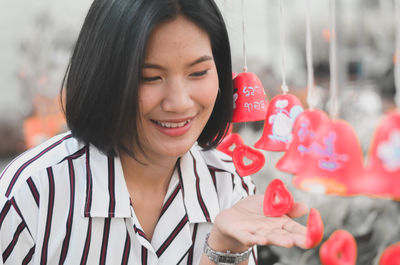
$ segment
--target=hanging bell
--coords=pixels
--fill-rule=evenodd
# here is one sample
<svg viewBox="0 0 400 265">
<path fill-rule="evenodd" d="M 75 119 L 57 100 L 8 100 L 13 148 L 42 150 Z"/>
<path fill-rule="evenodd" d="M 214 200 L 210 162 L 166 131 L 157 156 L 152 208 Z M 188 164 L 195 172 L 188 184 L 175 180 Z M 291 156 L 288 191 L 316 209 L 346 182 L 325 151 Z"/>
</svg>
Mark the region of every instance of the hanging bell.
<svg viewBox="0 0 400 265">
<path fill-rule="evenodd" d="M 363 157 L 361 147 L 356 134 L 352 127 L 347 122 L 340 120 L 330 121 L 321 124 L 315 135 L 314 140 L 307 145 L 299 147 L 299 151 L 307 156 L 302 167 L 293 180 L 293 184 L 297 187 L 304 190 L 328 194 L 345 195 L 354 195 L 353 184 L 356 180 L 361 181 L 364 174 Z"/>
<path fill-rule="evenodd" d="M 303 108 L 299 99 L 295 96 L 291 94 L 282 94 L 274 97 L 270 102 L 265 120 L 263 133 L 261 138 L 256 142 L 254 146 L 259 149 L 270 151 L 286 151 L 288 148 L 288 144 L 292 139 L 292 128 L 297 116 L 303 112 Z"/>
<path fill-rule="evenodd" d="M 293 126 L 293 138 L 289 145 L 288 149 L 277 163 L 276 168 L 281 171 L 288 172 L 294 174 L 296 174 L 300 172 L 304 166 L 308 158 L 309 153 L 302 152 L 305 148 L 309 147 L 315 139 L 318 130 L 324 128 L 323 124 L 329 123 L 330 119 L 326 113 L 320 110 L 304 110 L 297 118 Z"/>
<path fill-rule="evenodd" d="M 264 120 L 267 110 L 268 104 L 264 90 L 261 82 L 255 74 L 250 72 L 242 72 L 237 75 L 234 79 L 233 104 L 233 116 L 232 121 L 237 123 L 242 122 L 250 122 L 255 121 Z"/>
<path fill-rule="evenodd" d="M 383 118 L 375 132 L 374 136 L 368 155 L 368 161 L 362 181 L 358 181 L 354 180 L 352 187 L 355 193 L 380 197 L 390 198 L 396 200 L 400 200 L 400 117 L 400 113 L 396 112 L 393 112 L 388 114 Z"/>
</svg>

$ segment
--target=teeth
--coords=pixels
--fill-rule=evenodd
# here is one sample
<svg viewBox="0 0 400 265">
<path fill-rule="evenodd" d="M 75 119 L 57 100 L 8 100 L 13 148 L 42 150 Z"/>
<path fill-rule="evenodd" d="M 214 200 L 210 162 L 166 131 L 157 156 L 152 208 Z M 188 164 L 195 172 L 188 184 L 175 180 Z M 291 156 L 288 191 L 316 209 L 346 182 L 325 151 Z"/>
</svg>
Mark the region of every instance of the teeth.
<svg viewBox="0 0 400 265">
<path fill-rule="evenodd" d="M 163 127 L 170 128 L 177 128 L 182 127 L 189 123 L 191 121 L 189 120 L 186 121 L 178 123 L 165 122 L 155 121 L 157 124 Z"/>
</svg>

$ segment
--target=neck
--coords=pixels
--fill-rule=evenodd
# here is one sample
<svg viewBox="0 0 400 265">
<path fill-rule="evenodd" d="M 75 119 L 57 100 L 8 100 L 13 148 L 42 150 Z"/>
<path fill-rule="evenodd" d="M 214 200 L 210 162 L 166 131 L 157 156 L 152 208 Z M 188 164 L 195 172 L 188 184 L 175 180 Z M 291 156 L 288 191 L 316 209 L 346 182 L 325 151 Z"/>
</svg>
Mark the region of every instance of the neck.
<svg viewBox="0 0 400 265">
<path fill-rule="evenodd" d="M 174 171 L 177 160 L 177 158 L 167 158 L 162 161 L 152 162 L 144 159 L 140 159 L 140 161 L 145 161 L 145 163 L 141 163 L 136 160 L 125 153 L 121 153 L 121 162 L 124 174 L 125 180 L 129 189 L 130 189 L 136 193 L 138 193 L 166 192 L 172 175 Z"/>
</svg>

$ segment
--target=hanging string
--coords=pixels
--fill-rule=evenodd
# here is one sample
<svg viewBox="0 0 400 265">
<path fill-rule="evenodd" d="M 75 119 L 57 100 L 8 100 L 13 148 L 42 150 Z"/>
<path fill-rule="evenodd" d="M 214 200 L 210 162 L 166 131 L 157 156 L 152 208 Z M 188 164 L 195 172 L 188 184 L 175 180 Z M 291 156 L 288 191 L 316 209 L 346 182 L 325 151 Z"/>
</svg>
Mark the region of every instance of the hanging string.
<svg viewBox="0 0 400 265">
<path fill-rule="evenodd" d="M 247 57 L 245 35 L 245 24 L 246 26 L 245 19 L 245 0 L 242 0 L 242 28 L 243 46 L 243 53 L 244 63 L 243 72 L 247 72 L 248 69 L 247 64 Z"/>
<path fill-rule="evenodd" d="M 400 0 L 396 0 L 395 3 L 395 16 L 396 44 L 395 53 L 394 68 L 395 88 L 395 103 L 397 108 L 400 108 Z"/>
<path fill-rule="evenodd" d="M 223 15 L 225 19 L 226 22 L 227 18 L 227 0 L 224 0 L 224 4 L 223 9 L 224 7 L 223 11 Z"/>
<path fill-rule="evenodd" d="M 281 63 L 282 83 L 281 88 L 284 94 L 285 94 L 289 91 L 288 87 L 286 83 L 286 67 L 285 48 L 285 16 L 284 9 L 283 0 L 279 0 L 280 10 L 280 17 L 279 15 L 280 24 L 279 22 L 280 28 L 280 37 Z"/>
<path fill-rule="evenodd" d="M 307 75 L 307 103 L 310 110 L 313 110 L 315 105 L 313 100 L 314 98 L 314 74 L 312 56 L 312 40 L 311 36 L 310 15 L 310 0 L 307 0 L 306 13 L 306 53 Z"/>
<path fill-rule="evenodd" d="M 336 35 L 336 13 L 335 0 L 330 0 L 330 54 L 329 58 L 330 62 L 330 98 L 329 113 L 332 119 L 338 118 L 338 98 L 337 75 L 337 63 L 336 44 L 337 40 Z"/>
</svg>

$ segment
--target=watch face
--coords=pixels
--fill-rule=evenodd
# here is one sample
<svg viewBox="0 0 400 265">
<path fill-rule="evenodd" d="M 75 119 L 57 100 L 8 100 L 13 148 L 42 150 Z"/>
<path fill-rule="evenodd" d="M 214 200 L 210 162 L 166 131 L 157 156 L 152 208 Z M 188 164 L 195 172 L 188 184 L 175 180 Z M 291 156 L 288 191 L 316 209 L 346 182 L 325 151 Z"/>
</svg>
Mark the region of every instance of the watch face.
<svg viewBox="0 0 400 265">
<path fill-rule="evenodd" d="M 218 264 L 235 264 L 236 260 L 236 257 L 223 256 L 219 256 L 218 260 Z"/>
</svg>

